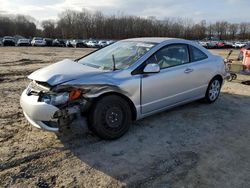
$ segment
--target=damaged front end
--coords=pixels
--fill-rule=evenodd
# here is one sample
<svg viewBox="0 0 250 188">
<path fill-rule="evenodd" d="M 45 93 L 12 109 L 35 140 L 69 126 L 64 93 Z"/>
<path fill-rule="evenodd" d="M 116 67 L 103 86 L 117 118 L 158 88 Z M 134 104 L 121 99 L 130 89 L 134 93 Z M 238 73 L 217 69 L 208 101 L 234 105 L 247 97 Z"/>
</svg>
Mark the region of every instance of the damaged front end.
<svg viewBox="0 0 250 188">
<path fill-rule="evenodd" d="M 22 94 L 20 101 L 20 103 L 23 109 L 24 114 L 26 118 L 33 126 L 44 129 L 48 131 L 57 132 L 61 128 L 66 125 L 68 125 L 78 116 L 85 112 L 88 106 L 88 100 L 83 97 L 83 90 L 73 87 L 69 87 L 58 90 L 54 87 L 52 87 L 48 84 L 44 82 L 40 82 L 32 81 Z"/>
</svg>

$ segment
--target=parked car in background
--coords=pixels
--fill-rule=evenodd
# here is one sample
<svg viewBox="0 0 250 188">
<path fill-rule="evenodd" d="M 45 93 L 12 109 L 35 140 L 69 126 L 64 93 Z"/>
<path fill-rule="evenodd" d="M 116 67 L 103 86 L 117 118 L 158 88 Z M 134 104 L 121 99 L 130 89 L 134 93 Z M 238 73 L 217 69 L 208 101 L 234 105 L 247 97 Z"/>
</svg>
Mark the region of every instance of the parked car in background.
<svg viewBox="0 0 250 188">
<path fill-rule="evenodd" d="M 74 40 L 66 40 L 66 47 L 73 47 L 72 42 Z"/>
<path fill-rule="evenodd" d="M 66 44 L 64 40 L 62 39 L 54 39 L 52 45 L 56 47 L 66 47 Z"/>
<path fill-rule="evenodd" d="M 233 45 L 234 48 L 241 48 L 247 45 L 245 44 L 247 43 L 241 42 L 235 42 Z"/>
<path fill-rule="evenodd" d="M 217 48 L 233 48 L 233 43 L 225 41 L 221 41 L 217 43 Z"/>
<path fill-rule="evenodd" d="M 6 37 L 3 37 L 2 41 L 2 45 L 5 46 L 15 46 L 16 42 L 15 44 L 15 40 L 14 37 L 8 36 L 4 36 Z"/>
<path fill-rule="evenodd" d="M 99 48 L 102 48 L 109 45 L 107 42 L 108 41 L 101 40 L 99 41 L 98 42 L 96 46 Z"/>
<path fill-rule="evenodd" d="M 218 41 L 208 41 L 207 44 L 207 48 L 211 49 L 219 47 L 218 46 Z"/>
<path fill-rule="evenodd" d="M 217 43 L 217 48 L 225 48 L 226 47 L 225 42 L 220 41 L 220 42 Z"/>
<path fill-rule="evenodd" d="M 199 41 L 198 43 L 205 48 L 209 47 L 208 46 L 207 42 L 208 43 L 207 41 Z"/>
<path fill-rule="evenodd" d="M 74 41 L 73 39 L 71 43 L 74 48 L 83 48 L 88 46 L 83 42 L 83 40 L 78 39 L 74 39 Z"/>
<path fill-rule="evenodd" d="M 87 46 L 88 47 L 90 48 L 94 48 L 98 47 L 98 43 L 97 42 L 93 40 L 90 40 L 85 43 Z"/>
<path fill-rule="evenodd" d="M 0 46 L 2 46 L 2 38 L 0 38 Z"/>
<path fill-rule="evenodd" d="M 208 103 L 212 103 L 216 101 L 219 96 L 221 87 L 226 74 L 224 62 L 224 58 L 212 54 L 207 50 L 195 42 L 181 39 L 159 38 L 136 38 L 119 41 L 109 46 L 96 51 L 74 61 L 67 59 L 38 70 L 27 76 L 31 81 L 28 87 L 23 92 L 21 96 L 20 103 L 26 118 L 33 126 L 47 130 L 57 132 L 62 126 L 67 125 L 77 117 L 83 116 L 87 118 L 89 129 L 103 139 L 115 139 L 120 137 L 128 131 L 131 121 L 140 119 L 158 112 L 199 99 L 204 99 Z"/>
<path fill-rule="evenodd" d="M 46 42 L 47 41 L 43 40 L 43 38 L 39 37 L 34 37 L 31 42 L 31 45 L 34 46 L 46 46 Z"/>
<path fill-rule="evenodd" d="M 198 43 L 202 46 L 206 48 L 212 49 L 221 48 L 231 48 L 233 47 L 233 43 L 228 41 L 215 41 L 209 40 L 211 41 L 207 40 L 209 41 L 201 40 L 203 41 L 198 41 Z"/>
<path fill-rule="evenodd" d="M 109 45 L 113 44 L 119 40 L 109 40 L 107 41 L 106 41 L 108 45 Z"/>
<path fill-rule="evenodd" d="M 48 46 L 52 46 L 53 42 L 54 39 L 50 38 L 45 38 L 43 39 L 45 42 L 47 47 Z"/>
<path fill-rule="evenodd" d="M 22 39 L 18 39 L 17 44 L 16 42 L 16 46 L 30 46 L 31 45 L 30 40 L 31 39 L 27 39 L 23 38 Z"/>
<path fill-rule="evenodd" d="M 233 42 L 225 41 L 224 44 L 225 46 L 223 47 L 228 48 L 233 48 Z"/>
</svg>

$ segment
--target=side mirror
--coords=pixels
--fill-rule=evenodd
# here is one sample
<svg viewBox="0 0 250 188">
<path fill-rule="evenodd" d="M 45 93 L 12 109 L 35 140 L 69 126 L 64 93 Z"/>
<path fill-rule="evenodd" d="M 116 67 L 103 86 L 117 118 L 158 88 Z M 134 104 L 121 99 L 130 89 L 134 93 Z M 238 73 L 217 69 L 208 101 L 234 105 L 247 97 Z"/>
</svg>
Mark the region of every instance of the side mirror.
<svg viewBox="0 0 250 188">
<path fill-rule="evenodd" d="M 160 66 L 159 65 L 154 63 L 149 63 L 151 64 L 147 64 L 144 69 L 143 72 L 146 73 L 156 73 L 160 72 Z"/>
</svg>

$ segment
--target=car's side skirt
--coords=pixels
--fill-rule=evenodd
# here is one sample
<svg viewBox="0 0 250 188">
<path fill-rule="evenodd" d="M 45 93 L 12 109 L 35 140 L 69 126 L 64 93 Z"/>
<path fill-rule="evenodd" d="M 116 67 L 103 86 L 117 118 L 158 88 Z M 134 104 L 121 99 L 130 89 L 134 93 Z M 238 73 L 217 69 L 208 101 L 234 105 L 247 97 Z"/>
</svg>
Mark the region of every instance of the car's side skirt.
<svg viewBox="0 0 250 188">
<path fill-rule="evenodd" d="M 189 103 L 193 101 L 195 101 L 201 99 L 205 97 L 205 95 L 200 95 L 195 97 L 194 97 L 187 100 L 182 101 L 171 105 L 167 106 L 163 108 L 152 111 L 149 112 L 144 114 L 138 113 L 137 118 L 137 120 L 140 119 L 144 118 L 153 114 L 155 114 L 169 109 L 182 105 Z"/>
</svg>

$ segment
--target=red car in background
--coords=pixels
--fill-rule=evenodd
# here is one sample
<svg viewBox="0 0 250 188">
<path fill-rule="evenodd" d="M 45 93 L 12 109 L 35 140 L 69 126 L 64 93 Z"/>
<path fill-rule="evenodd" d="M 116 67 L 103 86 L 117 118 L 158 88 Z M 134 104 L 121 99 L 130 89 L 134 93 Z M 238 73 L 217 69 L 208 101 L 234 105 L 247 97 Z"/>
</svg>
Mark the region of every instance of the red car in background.
<svg viewBox="0 0 250 188">
<path fill-rule="evenodd" d="M 225 41 L 223 42 L 221 41 L 217 43 L 217 48 L 233 48 L 233 44 L 230 42 Z"/>
<path fill-rule="evenodd" d="M 217 45 L 218 48 L 225 48 L 225 43 L 223 42 L 218 42 Z"/>
</svg>

